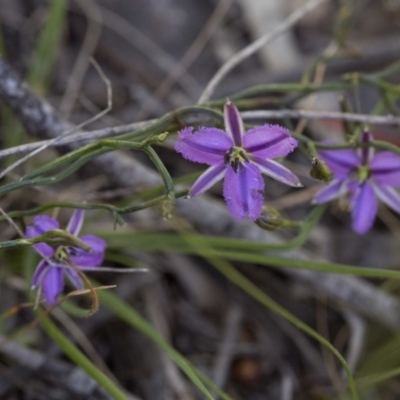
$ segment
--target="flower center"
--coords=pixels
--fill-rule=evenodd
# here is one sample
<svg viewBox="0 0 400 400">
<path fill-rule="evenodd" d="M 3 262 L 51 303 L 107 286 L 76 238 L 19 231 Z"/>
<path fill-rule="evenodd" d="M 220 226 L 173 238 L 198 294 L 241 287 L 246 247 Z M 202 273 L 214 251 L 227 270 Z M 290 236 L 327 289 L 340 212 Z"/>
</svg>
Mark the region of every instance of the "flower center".
<svg viewBox="0 0 400 400">
<path fill-rule="evenodd" d="M 366 181 L 370 176 L 370 172 L 369 167 L 368 165 L 361 165 L 357 170 L 356 175 L 357 179 L 362 182 Z"/>
<path fill-rule="evenodd" d="M 235 172 L 236 174 L 240 164 L 244 164 L 246 161 L 248 164 L 249 160 L 246 152 L 242 147 L 234 146 L 228 150 L 225 154 L 224 157 L 224 161 L 226 165 L 230 165 Z"/>
<path fill-rule="evenodd" d="M 59 246 L 56 250 L 53 256 L 57 261 L 63 261 L 69 258 L 69 254 L 68 249 L 64 246 Z"/>
</svg>

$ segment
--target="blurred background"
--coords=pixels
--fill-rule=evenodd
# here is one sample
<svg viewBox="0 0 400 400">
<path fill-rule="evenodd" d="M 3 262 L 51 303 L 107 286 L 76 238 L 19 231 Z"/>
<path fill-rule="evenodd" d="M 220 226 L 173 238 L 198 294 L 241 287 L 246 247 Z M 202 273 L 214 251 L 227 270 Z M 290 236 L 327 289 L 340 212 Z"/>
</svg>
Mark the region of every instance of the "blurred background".
<svg viewBox="0 0 400 400">
<path fill-rule="evenodd" d="M 234 400 L 301 400 L 346 399 L 346 379 L 341 367 L 332 353 L 252 296 L 252 289 L 242 290 L 220 272 L 213 258 L 183 255 L 183 244 L 178 252 L 178 235 L 190 232 L 281 244 L 296 236 L 296 229 L 262 233 L 253 225 L 241 225 L 229 220 L 221 199 L 221 187 L 217 185 L 194 212 L 181 199 L 174 220 L 165 220 L 157 206 L 124 217 L 127 225 L 114 231 L 108 214 L 100 210 L 89 212 L 85 231 L 102 235 L 109 243 L 106 265 L 149 267 L 150 273 L 127 275 L 100 274 L 95 277 L 105 284 L 118 284 L 113 292 L 146 319 L 165 342 L 168 350 L 161 347 L 135 313 L 129 323 L 110 304 L 89 318 L 80 318 L 74 304 L 53 311 L 53 318 L 69 340 L 87 355 L 100 371 L 127 391 L 127 398 L 149 400 L 186 400 L 206 398 L 169 357 L 174 348 Z M 307 2 L 295 0 L 0 0 L 0 54 L 41 99 L 45 99 L 62 119 L 76 125 L 86 122 L 108 107 L 107 80 L 112 88 L 112 110 L 83 129 L 94 130 L 158 118 L 173 110 L 196 104 L 203 90 L 219 68 L 237 52 L 277 26 Z M 272 42 L 242 62 L 218 84 L 210 105 L 220 109 L 223 100 L 259 84 L 260 91 L 237 99 L 241 110 L 289 108 L 322 111 L 343 111 L 344 103 L 353 113 L 399 114 L 400 0 L 327 0 Z M 400 321 L 397 280 L 368 280 L 338 275 L 293 272 L 253 264 L 250 260 L 230 265 L 265 293 L 328 340 L 347 358 L 363 400 L 400 400 Z M 77 364 L 69 359 L 35 321 L 32 307 L 9 311 L 28 300 L 30 278 L 38 259 L 29 248 L 1 251 L 0 294 L 1 334 L 12 338 L 0 347 L 0 399 L 100 399 L 113 398 Z M 398 247 L 400 228 L 398 217 L 382 206 L 375 227 L 365 236 L 357 236 L 350 228 L 350 218 L 339 206 L 332 206 L 313 230 L 305 247 L 283 254 L 289 257 L 396 270 L 400 267 Z M 7 211 L 32 209 L 52 201 L 101 202 L 122 206 L 151 196 L 153 184 L 144 176 L 138 185 L 118 185 L 91 164 L 57 184 L 17 190 L 1 197 L 0 206 Z M 291 219 L 301 220 L 309 215 L 311 198 L 323 184 L 309 177 L 310 161 L 303 153 L 291 155 L 287 163 L 301 178 L 306 188 L 297 192 L 268 180 L 267 204 Z M 337 120 L 273 120 L 316 140 L 345 138 L 346 126 Z M 2 149 L 36 140 L 2 101 L 0 113 L 0 137 Z M 156 149 L 174 179 L 203 170 L 174 154 L 172 138 Z M 63 148 L 59 152 L 49 149 L 12 172 L 6 182 L 12 181 L 71 150 Z M 379 126 L 371 128 L 376 138 L 400 144 L 398 127 Z M 1 241 L 17 238 L 15 230 L 3 221 Z M 309 90 L 307 85 L 320 86 L 346 82 L 342 90 Z M 143 153 L 132 152 L 128 154 L 149 168 L 153 168 Z M 383 85 L 377 74 L 390 66 L 392 71 Z M 72 210 L 61 209 L 57 215 L 61 222 L 67 221 Z M 0 160 L 4 170 L 15 157 Z M 90 62 L 94 57 L 101 71 Z M 82 308 L 89 301 L 76 301 Z M 222 396 L 211 390 L 216 399 Z"/>
</svg>

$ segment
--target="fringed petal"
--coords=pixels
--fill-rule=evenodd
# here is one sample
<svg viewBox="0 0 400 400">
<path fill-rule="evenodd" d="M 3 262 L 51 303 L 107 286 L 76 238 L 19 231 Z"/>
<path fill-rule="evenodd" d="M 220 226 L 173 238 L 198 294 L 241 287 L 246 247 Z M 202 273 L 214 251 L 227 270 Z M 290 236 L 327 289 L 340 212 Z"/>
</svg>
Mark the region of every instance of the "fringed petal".
<svg viewBox="0 0 400 400">
<path fill-rule="evenodd" d="M 277 125 L 270 125 L 266 124 L 266 125 L 254 127 L 245 133 L 243 140 L 244 148 L 250 153 L 255 156 L 269 159 L 284 156 L 293 151 L 297 146 L 297 141 L 291 136 L 289 131 L 285 128 Z"/>
<path fill-rule="evenodd" d="M 236 220 L 239 220 L 247 218 L 253 221 L 260 217 L 263 205 L 263 196 L 264 182 L 258 167 L 252 164 L 240 164 L 236 172 L 230 166 L 227 170 L 224 182 L 224 197 L 227 203 L 229 211 Z"/>
<path fill-rule="evenodd" d="M 185 158 L 191 161 L 211 165 L 215 165 L 222 162 L 227 151 L 233 146 L 233 142 L 226 132 L 216 128 L 200 128 L 197 132 L 193 134 L 193 127 L 188 127 L 181 130 L 178 135 L 178 140 L 175 144 L 175 150 L 181 154 Z"/>
</svg>

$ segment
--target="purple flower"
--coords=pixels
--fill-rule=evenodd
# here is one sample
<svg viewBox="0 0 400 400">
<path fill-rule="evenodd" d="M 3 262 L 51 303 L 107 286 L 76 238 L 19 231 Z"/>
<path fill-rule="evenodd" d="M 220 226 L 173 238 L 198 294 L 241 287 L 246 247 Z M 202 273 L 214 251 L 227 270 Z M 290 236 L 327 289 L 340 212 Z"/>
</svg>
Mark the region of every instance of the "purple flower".
<svg viewBox="0 0 400 400">
<path fill-rule="evenodd" d="M 345 195 L 350 195 L 350 202 L 352 213 L 352 227 L 359 234 L 365 234 L 372 226 L 378 210 L 378 198 L 396 212 L 400 214 L 400 195 L 392 187 L 400 187 L 400 156 L 390 151 L 381 152 L 375 155 L 373 147 L 363 147 L 356 150 L 351 149 L 335 150 L 322 150 L 318 152 L 321 159 L 325 161 L 334 174 L 334 178 L 329 185 L 318 192 L 314 199 L 314 203 L 321 204 Z M 369 132 L 363 132 L 361 142 L 367 144 L 374 139 Z"/>
<path fill-rule="evenodd" d="M 245 133 L 239 111 L 233 103 L 227 102 L 224 108 L 225 131 L 212 127 L 201 127 L 193 135 L 193 127 L 186 127 L 179 132 L 178 140 L 175 145 L 175 149 L 190 161 L 206 164 L 210 166 L 196 181 L 188 193 L 188 197 L 196 196 L 204 192 L 224 177 L 223 194 L 229 210 L 235 219 L 239 220 L 247 218 L 254 221 L 260 216 L 263 205 L 263 199 L 264 181 L 262 177 L 262 173 L 288 185 L 297 187 L 302 186 L 297 176 L 272 158 L 285 156 L 297 146 L 297 141 L 292 138 L 288 130 L 277 125 L 266 125 L 254 127 Z"/>
<path fill-rule="evenodd" d="M 46 302 L 51 305 L 56 303 L 59 294 L 63 291 L 65 274 L 77 289 L 83 289 L 83 283 L 78 273 L 71 265 L 72 264 L 83 270 L 92 268 L 98 266 L 103 262 L 106 242 L 100 238 L 93 235 L 85 235 L 78 238 L 83 242 L 90 246 L 92 251 L 88 252 L 78 247 L 68 246 L 62 246 L 54 247 L 44 243 L 38 243 L 32 246 L 43 259 L 38 265 L 32 279 L 32 289 L 39 288 L 39 293 L 43 291 Z M 28 226 L 26 230 L 26 238 L 33 238 L 42 235 L 48 231 L 55 229 L 59 229 L 59 223 L 54 219 L 46 215 L 38 215 L 33 220 L 33 225 Z M 84 219 L 84 210 L 75 210 L 67 226 L 66 231 L 75 236 L 79 235 Z"/>
</svg>

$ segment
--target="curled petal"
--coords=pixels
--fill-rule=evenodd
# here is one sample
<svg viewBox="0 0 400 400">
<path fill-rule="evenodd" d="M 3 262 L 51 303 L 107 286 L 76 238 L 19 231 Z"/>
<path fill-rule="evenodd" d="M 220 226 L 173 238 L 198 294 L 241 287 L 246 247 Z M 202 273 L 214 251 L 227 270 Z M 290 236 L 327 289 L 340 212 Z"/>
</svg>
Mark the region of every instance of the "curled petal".
<svg viewBox="0 0 400 400">
<path fill-rule="evenodd" d="M 84 219 L 85 211 L 81 209 L 76 209 L 70 219 L 68 225 L 66 229 L 69 233 L 75 236 L 77 236 L 79 233 L 82 227 Z"/>
<path fill-rule="evenodd" d="M 261 214 L 263 203 L 263 195 L 264 183 L 259 169 L 256 165 L 250 164 L 240 164 L 236 172 L 230 167 L 228 167 L 225 178 L 223 190 L 225 200 L 227 203 L 229 211 L 236 220 L 239 220 L 247 218 L 253 221 L 257 219 Z"/>
<path fill-rule="evenodd" d="M 82 280 L 79 275 L 77 271 L 75 271 L 72 267 L 68 267 L 64 270 L 68 278 L 71 282 L 76 288 L 77 289 L 83 289 L 84 286 Z"/>
<path fill-rule="evenodd" d="M 209 168 L 195 181 L 188 194 L 188 197 L 193 197 L 203 193 L 223 178 L 227 168 L 224 163 L 220 163 L 219 165 L 213 166 Z"/>
<path fill-rule="evenodd" d="M 290 186 L 297 187 L 301 187 L 302 185 L 298 177 L 294 174 L 288 169 L 279 163 L 275 161 L 271 160 L 265 160 L 259 157 L 252 157 L 251 159 L 253 163 L 255 163 L 260 169 L 262 173 Z"/>
<path fill-rule="evenodd" d="M 49 305 L 54 305 L 57 301 L 58 295 L 62 292 L 64 285 L 64 272 L 62 267 L 52 267 L 48 268 L 47 272 L 43 278 L 41 286 L 42 286 L 44 297 L 46 301 Z"/>
<path fill-rule="evenodd" d="M 92 235 L 85 235 L 80 237 L 80 239 L 91 247 L 92 252 L 88 252 L 83 250 L 79 248 L 72 248 L 70 256 L 71 261 L 76 265 L 80 265 L 84 266 L 95 267 L 101 265 L 104 259 L 104 254 L 107 244 L 104 240 L 96 236 Z"/>
<path fill-rule="evenodd" d="M 31 285 L 32 289 L 34 289 L 41 285 L 41 280 L 42 282 L 43 277 L 47 271 L 47 269 L 51 267 L 47 261 L 45 260 L 41 260 L 37 266 L 32 278 Z"/>
<path fill-rule="evenodd" d="M 33 220 L 33 225 L 27 226 L 25 234 L 27 238 L 34 238 L 42 235 L 48 231 L 54 229 L 58 229 L 59 225 L 58 221 L 46 215 L 38 215 Z M 51 257 L 54 253 L 54 249 L 49 245 L 45 243 L 38 243 L 33 245 L 34 249 L 43 257 Z"/>
<path fill-rule="evenodd" d="M 225 129 L 232 139 L 235 146 L 242 147 L 242 137 L 244 133 L 243 121 L 242 120 L 239 111 L 236 106 L 232 103 L 228 101 L 224 107 L 224 115 Z"/>
<path fill-rule="evenodd" d="M 378 185 L 387 185 L 396 187 L 400 186 L 400 157 L 399 155 L 389 151 L 385 151 L 378 154 L 374 157 L 370 163 L 370 170 L 374 180 Z"/>
<path fill-rule="evenodd" d="M 400 194 L 394 189 L 392 187 L 380 185 L 374 185 L 375 194 L 379 197 L 378 198 L 390 208 L 396 212 L 400 214 Z"/>
<path fill-rule="evenodd" d="M 339 179 L 335 179 L 330 182 L 330 184 L 317 192 L 313 200 L 313 204 L 321 204 L 325 203 L 342 196 L 348 191 L 348 188 L 345 180 Z"/>
<path fill-rule="evenodd" d="M 355 231 L 360 234 L 364 234 L 371 228 L 376 217 L 377 212 L 378 208 L 378 204 L 376 196 L 372 187 L 367 181 L 356 189 L 351 199 L 352 207 L 352 226 Z"/>
<path fill-rule="evenodd" d="M 181 154 L 185 158 L 191 161 L 211 165 L 219 164 L 223 159 L 225 154 L 233 145 L 232 139 L 228 136 L 226 132 L 216 128 L 200 128 L 197 132 L 193 134 L 193 127 L 188 127 L 181 130 L 178 135 L 178 140 L 175 144 L 175 150 Z"/>
<path fill-rule="evenodd" d="M 327 164 L 330 169 L 334 174 L 336 178 L 341 178 L 347 176 L 360 166 L 361 162 L 360 158 L 356 151 L 351 149 L 343 149 L 337 150 L 331 149 L 333 150 L 318 150 L 318 154 L 321 159 Z"/>
<path fill-rule="evenodd" d="M 297 141 L 292 137 L 287 129 L 278 125 L 270 125 L 266 124 L 266 125 L 255 127 L 245 133 L 243 139 L 243 143 L 246 150 L 253 155 L 263 158 L 274 158 L 284 156 L 294 150 L 297 146 Z"/>
</svg>

